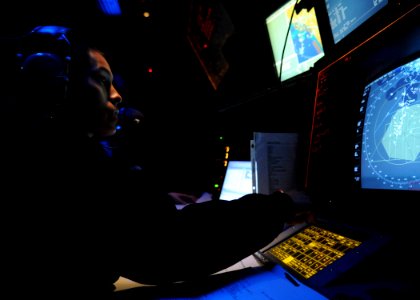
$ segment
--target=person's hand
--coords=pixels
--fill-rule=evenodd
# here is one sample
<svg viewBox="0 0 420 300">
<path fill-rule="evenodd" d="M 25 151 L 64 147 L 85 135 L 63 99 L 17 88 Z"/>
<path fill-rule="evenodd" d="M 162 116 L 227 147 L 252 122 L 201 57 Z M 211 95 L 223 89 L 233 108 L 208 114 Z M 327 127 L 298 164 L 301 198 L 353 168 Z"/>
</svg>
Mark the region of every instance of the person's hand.
<svg viewBox="0 0 420 300">
<path fill-rule="evenodd" d="M 286 222 L 286 224 L 289 226 L 304 223 L 314 223 L 316 219 L 315 217 L 315 213 L 313 211 L 309 210 L 299 210 L 297 209 L 291 217 Z"/>
<path fill-rule="evenodd" d="M 286 225 L 289 226 L 304 223 L 314 223 L 316 219 L 314 211 L 312 209 L 312 203 L 308 195 L 303 192 L 295 190 L 291 190 L 286 193 L 292 200 L 293 202 L 293 207 L 291 215 L 286 221 Z M 280 189 L 275 192 L 284 193 L 286 192 Z"/>
<path fill-rule="evenodd" d="M 197 200 L 197 196 L 188 194 L 175 192 L 171 192 L 167 194 L 174 199 L 176 204 L 188 204 L 195 203 Z"/>
</svg>

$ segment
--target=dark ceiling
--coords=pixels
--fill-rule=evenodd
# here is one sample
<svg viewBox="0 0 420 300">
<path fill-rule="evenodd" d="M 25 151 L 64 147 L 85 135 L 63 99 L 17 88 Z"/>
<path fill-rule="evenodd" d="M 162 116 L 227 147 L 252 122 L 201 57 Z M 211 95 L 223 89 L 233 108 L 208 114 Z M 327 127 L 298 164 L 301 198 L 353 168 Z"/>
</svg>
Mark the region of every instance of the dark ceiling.
<svg viewBox="0 0 420 300">
<path fill-rule="evenodd" d="M 38 1 L 11 1 L 3 6 L 1 12 L 4 16 L 1 21 L 0 36 L 4 39 L 12 39 L 30 30 L 35 26 L 51 23 L 82 27 L 91 32 L 94 38 L 102 39 L 104 43 L 113 53 L 120 72 L 126 73 L 126 81 L 137 82 L 153 78 L 154 82 L 162 80 L 167 84 L 172 84 L 183 92 L 198 89 L 197 93 L 203 95 L 203 91 L 213 97 L 210 101 L 220 107 L 239 101 L 274 84 L 275 78 L 271 52 L 269 48 L 263 20 L 271 9 L 269 4 L 276 1 L 264 1 L 250 0 L 245 3 L 231 0 L 212 1 L 204 0 L 119 0 L 121 15 L 111 16 L 102 11 L 99 4 L 100 0 L 54 1 L 48 0 Z M 222 80 L 216 90 L 204 69 L 202 63 L 194 53 L 188 39 L 188 31 L 195 17 L 193 7 L 199 5 L 215 6 L 215 3 L 224 9 L 234 28 L 220 49 L 229 66 L 229 70 L 223 74 Z M 149 11 L 151 15 L 148 19 L 143 17 L 143 11 Z M 153 75 L 147 72 L 150 66 L 154 71 Z M 138 98 L 137 94 L 132 98 Z"/>
</svg>

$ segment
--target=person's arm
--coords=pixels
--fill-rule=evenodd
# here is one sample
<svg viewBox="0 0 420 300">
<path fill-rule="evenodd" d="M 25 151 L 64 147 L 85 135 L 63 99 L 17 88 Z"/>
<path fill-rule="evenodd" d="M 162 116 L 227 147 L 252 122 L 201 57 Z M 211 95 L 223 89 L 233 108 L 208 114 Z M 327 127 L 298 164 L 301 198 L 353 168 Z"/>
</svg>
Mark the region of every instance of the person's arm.
<svg viewBox="0 0 420 300">
<path fill-rule="evenodd" d="M 167 215 L 166 224 L 153 224 L 150 231 L 143 236 L 144 246 L 138 248 L 139 252 L 133 254 L 133 259 L 128 265 L 132 271 L 123 271 L 123 276 L 142 283 L 160 283 L 189 280 L 194 280 L 214 273 L 228 267 L 259 250 L 272 241 L 283 229 L 284 223 L 291 220 L 294 212 L 293 202 L 287 194 L 276 192 L 271 195 L 249 194 L 237 200 L 229 201 L 218 200 L 188 205 L 183 209 Z M 162 226 L 161 230 L 153 227 L 157 225 Z"/>
</svg>

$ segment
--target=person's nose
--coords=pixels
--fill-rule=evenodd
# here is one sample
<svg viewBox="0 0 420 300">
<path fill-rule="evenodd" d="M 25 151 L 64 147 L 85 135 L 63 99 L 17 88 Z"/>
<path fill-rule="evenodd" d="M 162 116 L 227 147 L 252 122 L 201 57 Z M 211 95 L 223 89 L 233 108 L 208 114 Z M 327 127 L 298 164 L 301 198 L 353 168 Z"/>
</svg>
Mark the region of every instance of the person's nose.
<svg viewBox="0 0 420 300">
<path fill-rule="evenodd" d="M 120 105 L 122 101 L 122 97 L 120 93 L 118 91 L 114 86 L 111 87 L 110 100 L 115 107 L 116 107 Z"/>
</svg>

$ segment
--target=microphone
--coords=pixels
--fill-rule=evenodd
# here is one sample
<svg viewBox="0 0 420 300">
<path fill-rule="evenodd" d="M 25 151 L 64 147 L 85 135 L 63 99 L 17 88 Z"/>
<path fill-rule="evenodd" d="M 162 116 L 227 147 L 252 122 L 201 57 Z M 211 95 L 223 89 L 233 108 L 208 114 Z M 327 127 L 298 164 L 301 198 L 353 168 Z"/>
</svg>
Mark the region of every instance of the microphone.
<svg viewBox="0 0 420 300">
<path fill-rule="evenodd" d="M 136 127 L 141 125 L 144 121 L 144 116 L 142 112 L 134 108 L 128 107 L 123 107 L 119 109 L 118 117 L 119 121 L 119 126 L 123 127 L 121 128 L 128 127 Z"/>
</svg>

